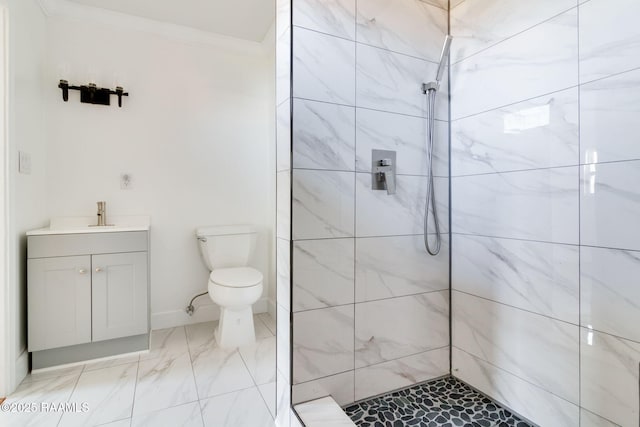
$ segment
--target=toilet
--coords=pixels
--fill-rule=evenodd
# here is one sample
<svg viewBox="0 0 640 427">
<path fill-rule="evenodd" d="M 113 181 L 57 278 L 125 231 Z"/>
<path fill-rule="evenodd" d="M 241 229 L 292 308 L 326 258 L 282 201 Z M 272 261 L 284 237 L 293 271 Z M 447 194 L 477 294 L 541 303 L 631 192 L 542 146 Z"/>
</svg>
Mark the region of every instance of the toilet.
<svg viewBox="0 0 640 427">
<path fill-rule="evenodd" d="M 250 226 L 239 225 L 237 226 L 223 226 L 201 227 L 196 230 L 196 234 L 203 259 L 210 272 L 208 284 L 208 292 L 211 300 L 220 307 L 220 317 L 219 324 L 215 331 L 215 337 L 220 347 L 225 348 L 233 348 L 255 343 L 255 332 L 253 318 L 252 306 L 261 297 L 263 290 L 263 276 L 261 272 L 247 265 L 255 249 L 257 234 L 256 230 Z"/>
</svg>

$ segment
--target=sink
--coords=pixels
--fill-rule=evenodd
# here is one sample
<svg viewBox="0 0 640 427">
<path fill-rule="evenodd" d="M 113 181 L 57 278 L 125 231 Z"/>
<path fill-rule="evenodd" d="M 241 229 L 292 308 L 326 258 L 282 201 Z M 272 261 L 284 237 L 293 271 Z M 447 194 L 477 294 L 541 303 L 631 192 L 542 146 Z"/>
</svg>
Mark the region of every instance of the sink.
<svg viewBox="0 0 640 427">
<path fill-rule="evenodd" d="M 100 226 L 96 225 L 97 220 L 95 216 L 79 216 L 77 217 L 64 217 L 52 218 L 48 227 L 38 229 L 27 232 L 27 236 L 58 234 L 71 234 L 94 233 L 136 231 L 145 231 L 150 229 L 150 216 L 113 216 L 109 217 L 110 225 Z"/>
</svg>

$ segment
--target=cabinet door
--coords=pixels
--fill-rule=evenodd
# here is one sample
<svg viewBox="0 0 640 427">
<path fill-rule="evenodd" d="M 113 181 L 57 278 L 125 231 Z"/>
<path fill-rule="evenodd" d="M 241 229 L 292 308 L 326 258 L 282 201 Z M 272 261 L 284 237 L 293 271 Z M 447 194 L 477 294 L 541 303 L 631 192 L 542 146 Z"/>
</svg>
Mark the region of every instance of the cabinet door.
<svg viewBox="0 0 640 427">
<path fill-rule="evenodd" d="M 93 342 L 128 336 L 143 334 L 148 332 L 148 285 L 147 252 L 96 255 L 92 256 L 92 300 Z"/>
<path fill-rule="evenodd" d="M 90 256 L 76 256 L 74 257 L 65 257 L 29 259 L 27 267 L 28 273 L 28 343 L 29 351 L 35 351 L 91 342 L 91 261 Z"/>
</svg>

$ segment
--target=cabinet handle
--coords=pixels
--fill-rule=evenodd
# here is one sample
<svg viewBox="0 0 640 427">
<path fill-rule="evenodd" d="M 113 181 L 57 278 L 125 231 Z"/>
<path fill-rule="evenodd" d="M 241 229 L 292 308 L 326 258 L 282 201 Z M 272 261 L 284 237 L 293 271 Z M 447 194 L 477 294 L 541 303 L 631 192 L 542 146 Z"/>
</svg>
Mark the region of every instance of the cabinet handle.
<svg viewBox="0 0 640 427">
<path fill-rule="evenodd" d="M 97 267 L 96 269 L 95 267 L 95 272 L 98 273 L 103 271 L 103 268 L 99 267 Z"/>
<path fill-rule="evenodd" d="M 78 272 L 80 274 L 86 274 L 86 269 L 82 268 L 83 269 L 79 269 Z"/>
</svg>

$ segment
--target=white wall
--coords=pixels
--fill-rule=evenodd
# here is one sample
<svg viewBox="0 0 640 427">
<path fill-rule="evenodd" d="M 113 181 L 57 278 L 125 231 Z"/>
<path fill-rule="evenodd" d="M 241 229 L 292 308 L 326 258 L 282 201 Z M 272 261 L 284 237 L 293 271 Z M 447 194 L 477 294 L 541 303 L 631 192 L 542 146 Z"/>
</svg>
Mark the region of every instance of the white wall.
<svg viewBox="0 0 640 427">
<path fill-rule="evenodd" d="M 26 240 L 23 234 L 26 230 L 39 227 L 45 224 L 47 218 L 45 190 L 45 150 L 44 109 L 42 105 L 43 80 L 45 51 L 45 17 L 35 0 L 7 0 L 4 4 L 8 5 L 9 17 L 9 187 L 10 194 L 9 211 L 10 263 L 9 270 L 10 301 L 16 301 L 11 305 L 15 310 L 16 334 L 15 345 L 17 364 L 16 379 L 10 383 L 21 381 L 26 372 L 27 367 L 26 346 Z M 19 150 L 31 154 L 32 170 L 30 175 L 18 174 L 18 154 Z"/>
<path fill-rule="evenodd" d="M 200 225 L 249 223 L 260 227 L 259 255 L 254 263 L 265 275 L 265 296 L 269 295 L 269 283 L 272 276 L 271 257 L 275 205 L 271 172 L 275 165 L 272 56 L 256 49 L 251 53 L 231 47 L 227 49 L 208 43 L 173 41 L 168 37 L 121 26 L 50 16 L 47 23 L 48 63 L 45 94 L 47 110 L 47 203 L 49 216 L 95 215 L 97 200 L 107 200 L 107 215 L 150 215 L 152 223 L 151 240 L 151 299 L 152 327 L 160 328 L 216 316 L 217 312 L 205 296 L 196 305 L 208 304 L 191 319 L 183 312 L 193 295 L 206 291 L 208 272 L 200 257 L 193 230 Z M 132 93 L 121 108 L 80 104 L 78 92 L 71 92 L 69 103 L 64 103 L 55 83 L 64 77 L 74 84 L 85 84 L 93 79 L 100 86 L 113 87 L 117 82 Z M 119 178 L 122 173 L 133 174 L 133 189 L 121 191 Z"/>
</svg>

